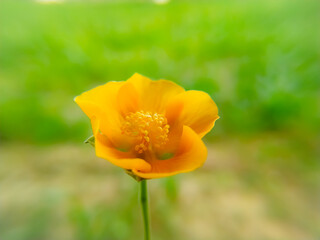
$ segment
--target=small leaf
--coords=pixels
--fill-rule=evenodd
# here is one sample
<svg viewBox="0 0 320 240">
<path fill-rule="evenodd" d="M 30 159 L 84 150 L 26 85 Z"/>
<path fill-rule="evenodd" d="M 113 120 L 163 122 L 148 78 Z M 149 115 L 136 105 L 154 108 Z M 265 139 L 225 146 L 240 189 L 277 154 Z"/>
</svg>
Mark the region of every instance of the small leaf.
<svg viewBox="0 0 320 240">
<path fill-rule="evenodd" d="M 86 139 L 84 143 L 88 143 L 92 146 L 95 147 L 95 138 L 93 135 L 91 136 L 87 139 Z"/>
</svg>

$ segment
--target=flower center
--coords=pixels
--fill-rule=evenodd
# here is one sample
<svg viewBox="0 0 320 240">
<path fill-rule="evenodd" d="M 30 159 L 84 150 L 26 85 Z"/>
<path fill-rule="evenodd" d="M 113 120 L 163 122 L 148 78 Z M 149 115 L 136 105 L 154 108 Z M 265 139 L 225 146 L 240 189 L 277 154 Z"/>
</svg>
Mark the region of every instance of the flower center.
<svg viewBox="0 0 320 240">
<path fill-rule="evenodd" d="M 168 141 L 169 125 L 167 124 L 167 120 L 163 114 L 151 113 L 149 112 L 139 111 L 134 113 L 130 113 L 126 116 L 124 121 L 121 127 L 122 134 L 124 134 L 128 136 L 137 138 L 138 142 L 135 147 L 135 149 L 138 153 L 142 153 L 147 150 L 150 150 L 152 146 L 159 147 L 163 145 Z"/>
</svg>

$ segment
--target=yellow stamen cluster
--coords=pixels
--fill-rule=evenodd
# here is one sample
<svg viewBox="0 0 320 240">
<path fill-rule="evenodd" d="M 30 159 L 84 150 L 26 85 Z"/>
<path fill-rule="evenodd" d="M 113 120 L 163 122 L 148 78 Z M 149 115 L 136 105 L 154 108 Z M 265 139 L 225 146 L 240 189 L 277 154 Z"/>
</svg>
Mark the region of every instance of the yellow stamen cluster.
<svg viewBox="0 0 320 240">
<path fill-rule="evenodd" d="M 132 137 L 136 137 L 139 143 L 135 146 L 135 150 L 139 153 L 142 153 L 147 150 L 150 150 L 152 146 L 159 147 L 163 145 L 168 141 L 169 125 L 167 124 L 167 120 L 163 114 L 152 113 L 150 112 L 139 111 L 134 113 L 130 113 L 126 116 L 121 128 L 122 134 Z"/>
</svg>

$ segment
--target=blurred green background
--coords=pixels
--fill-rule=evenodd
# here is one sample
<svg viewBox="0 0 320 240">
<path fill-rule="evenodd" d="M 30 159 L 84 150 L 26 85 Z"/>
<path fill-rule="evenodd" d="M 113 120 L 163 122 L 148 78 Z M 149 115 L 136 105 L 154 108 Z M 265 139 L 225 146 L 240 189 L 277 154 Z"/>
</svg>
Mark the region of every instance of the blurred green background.
<svg viewBox="0 0 320 240">
<path fill-rule="evenodd" d="M 154 240 L 166 239 L 207 240 L 320 240 L 320 27 L 320 2 L 316 0 L 239 0 L 185 1 L 181 0 L 163 1 L 66 1 L 55 3 L 45 1 L 1 0 L 0 6 L 0 240 L 49 240 L 54 239 L 101 240 L 143 239 L 143 232 L 138 197 L 138 184 L 120 169 L 96 157 L 92 148 L 82 143 L 91 132 L 89 121 L 73 101 L 74 96 L 110 80 L 124 80 L 137 72 L 155 79 L 164 78 L 174 81 L 188 89 L 208 91 L 218 105 L 220 118 L 214 129 L 205 139 L 209 149 L 208 161 L 202 168 L 192 173 L 150 181 L 151 211 Z"/>
</svg>

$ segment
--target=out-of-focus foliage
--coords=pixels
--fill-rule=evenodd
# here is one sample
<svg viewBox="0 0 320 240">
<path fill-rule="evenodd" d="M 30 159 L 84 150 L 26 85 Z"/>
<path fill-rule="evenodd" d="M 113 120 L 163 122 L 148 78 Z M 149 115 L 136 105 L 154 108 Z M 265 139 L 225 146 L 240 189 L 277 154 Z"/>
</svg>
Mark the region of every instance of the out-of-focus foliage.
<svg viewBox="0 0 320 240">
<path fill-rule="evenodd" d="M 57 4 L 47 4 L 24 0 L 0 0 L 0 240 L 54 240 L 58 239 L 85 240 L 121 240 L 142 239 L 142 222 L 137 197 L 138 184 L 121 170 L 94 156 L 94 149 L 81 143 L 91 134 L 89 121 L 73 101 L 73 97 L 91 88 L 111 80 L 124 80 L 138 72 L 154 79 L 165 78 L 175 81 L 187 89 L 203 90 L 212 95 L 219 108 L 221 117 L 206 140 L 209 152 L 208 159 L 203 168 L 191 173 L 163 179 L 150 181 L 151 212 L 153 239 L 198 240 L 312 240 L 319 239 L 320 135 L 320 4 L 319 0 L 171 0 L 168 4 L 158 5 L 150 1 L 111 0 L 101 1 L 70 0 Z"/>
<path fill-rule="evenodd" d="M 169 239 L 182 240 L 210 240 L 214 239 L 231 240 L 280 240 L 284 239 L 297 240 L 315 240 L 319 235 L 319 194 L 320 182 L 318 158 L 319 152 L 316 145 L 288 136 L 261 136 L 224 138 L 209 145 L 209 157 L 204 167 L 191 173 L 163 179 L 149 181 L 153 240 Z M 62 239 L 81 240 L 120 240 L 143 239 L 143 227 L 138 198 L 138 183 L 120 169 L 113 166 L 102 159 L 95 158 L 93 149 L 89 146 L 64 144 L 45 146 L 8 144 L 0 146 L 1 157 L 0 180 L 1 186 L 0 203 L 0 237 L 5 240 L 33 240 L 37 239 L 50 240 Z"/>
<path fill-rule="evenodd" d="M 80 141 L 88 132 L 88 121 L 72 101 L 73 97 L 88 89 L 111 80 L 125 80 L 136 71 L 155 79 L 164 78 L 175 81 L 189 89 L 203 90 L 211 94 L 219 107 L 221 118 L 216 128 L 215 134 L 256 132 L 273 130 L 290 131 L 311 131 L 319 130 L 320 113 L 319 98 L 320 81 L 319 30 L 316 25 L 319 20 L 319 2 L 310 0 L 304 1 L 230 1 L 173 1 L 166 5 L 157 5 L 150 2 L 135 3 L 85 2 L 69 2 L 53 5 L 19 1 L 2 1 L 0 11 L 0 81 L 1 93 L 0 98 L 1 120 L 0 130 L 1 138 L 5 140 L 25 140 L 34 142 L 75 140 Z"/>
</svg>

